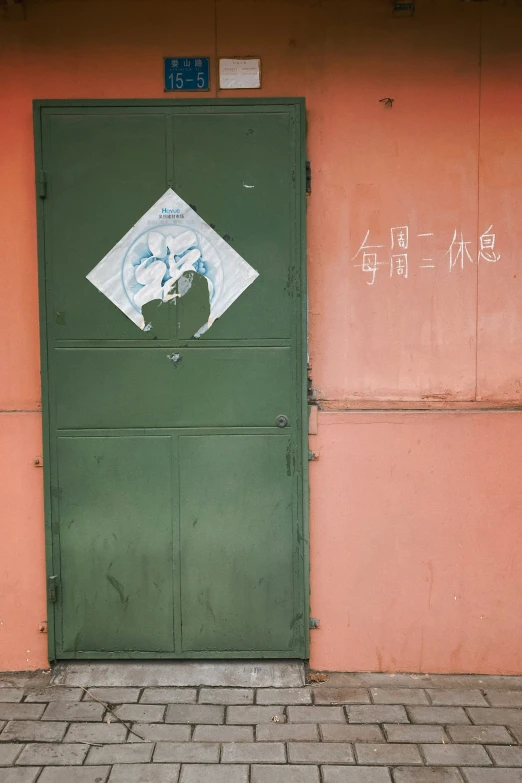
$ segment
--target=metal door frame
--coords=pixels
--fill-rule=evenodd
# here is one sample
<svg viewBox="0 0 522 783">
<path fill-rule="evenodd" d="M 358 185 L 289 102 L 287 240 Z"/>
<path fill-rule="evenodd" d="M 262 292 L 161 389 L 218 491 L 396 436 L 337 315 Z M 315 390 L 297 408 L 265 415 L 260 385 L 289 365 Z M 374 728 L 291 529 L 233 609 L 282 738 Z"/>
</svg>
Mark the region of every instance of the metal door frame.
<svg viewBox="0 0 522 783">
<path fill-rule="evenodd" d="M 37 240 L 42 404 L 45 539 L 47 584 L 48 652 L 50 661 L 56 661 L 55 607 L 52 578 L 59 565 L 59 540 L 52 526 L 51 510 L 50 445 L 48 358 L 45 234 L 45 200 L 47 185 L 45 178 L 43 160 L 43 145 L 44 141 L 42 117 L 46 110 L 84 108 L 119 109 L 173 108 L 179 106 L 295 106 L 298 123 L 296 139 L 299 146 L 296 170 L 296 186 L 300 201 L 297 216 L 299 224 L 296 234 L 299 245 L 300 267 L 300 292 L 299 327 L 297 331 L 297 355 L 300 372 L 296 380 L 296 390 L 301 390 L 301 424 L 300 433 L 303 470 L 298 485 L 298 526 L 303 533 L 298 542 L 303 584 L 304 612 L 304 657 L 309 658 L 310 574 L 309 529 L 308 408 L 307 368 L 308 358 L 307 287 L 306 226 L 306 118 L 304 98 L 206 99 L 105 99 L 33 100 L 34 141 L 35 145 Z M 169 655 L 155 655 L 156 659 L 176 659 Z M 120 657 L 106 652 L 106 659 Z"/>
</svg>

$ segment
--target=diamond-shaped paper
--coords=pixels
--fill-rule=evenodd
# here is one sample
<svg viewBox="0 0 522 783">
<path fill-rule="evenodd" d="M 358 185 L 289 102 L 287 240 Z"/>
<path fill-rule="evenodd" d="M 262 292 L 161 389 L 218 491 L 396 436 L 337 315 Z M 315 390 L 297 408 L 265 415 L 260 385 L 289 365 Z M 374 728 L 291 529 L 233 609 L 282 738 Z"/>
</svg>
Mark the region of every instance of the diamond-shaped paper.
<svg viewBox="0 0 522 783">
<path fill-rule="evenodd" d="M 171 188 L 149 209 L 87 276 L 88 280 L 106 296 L 142 330 L 150 328 L 145 322 L 141 307 L 154 299 L 166 302 L 184 294 L 190 287 L 191 276 L 196 273 L 206 277 L 209 291 L 210 311 L 208 320 L 196 333 L 196 338 L 204 333 L 230 306 L 258 276 L 257 272 L 185 202 Z"/>
</svg>

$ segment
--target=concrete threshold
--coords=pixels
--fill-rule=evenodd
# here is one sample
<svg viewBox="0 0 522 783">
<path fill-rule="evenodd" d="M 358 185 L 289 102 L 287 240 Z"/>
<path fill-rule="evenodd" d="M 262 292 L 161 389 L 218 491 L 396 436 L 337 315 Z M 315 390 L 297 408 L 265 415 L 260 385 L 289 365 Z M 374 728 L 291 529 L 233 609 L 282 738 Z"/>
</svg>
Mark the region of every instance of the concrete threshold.
<svg viewBox="0 0 522 783">
<path fill-rule="evenodd" d="M 148 662 L 125 661 L 111 662 L 103 661 L 89 662 L 59 662 L 53 671 L 52 684 L 73 687 L 162 687 L 168 686 L 181 687 L 197 686 L 222 687 L 284 688 L 299 687 L 305 685 L 305 669 L 302 661 L 204 661 L 166 661 Z"/>
</svg>

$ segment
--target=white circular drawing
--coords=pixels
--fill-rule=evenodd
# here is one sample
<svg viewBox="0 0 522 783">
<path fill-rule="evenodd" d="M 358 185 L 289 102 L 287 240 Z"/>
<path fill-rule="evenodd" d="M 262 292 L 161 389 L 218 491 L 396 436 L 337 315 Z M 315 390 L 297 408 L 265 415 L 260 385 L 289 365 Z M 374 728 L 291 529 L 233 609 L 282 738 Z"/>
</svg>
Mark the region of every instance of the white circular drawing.
<svg viewBox="0 0 522 783">
<path fill-rule="evenodd" d="M 174 226 L 168 225 L 151 228 L 137 237 L 128 249 L 122 264 L 122 283 L 129 301 L 135 310 L 141 314 L 143 306 L 153 300 L 167 302 L 184 295 L 190 289 L 190 279 L 182 277 L 187 273 L 198 273 L 206 278 L 209 290 L 209 298 L 211 311 L 216 307 L 223 289 L 224 277 L 223 269 L 219 254 L 211 243 L 197 232 L 180 225 Z"/>
</svg>

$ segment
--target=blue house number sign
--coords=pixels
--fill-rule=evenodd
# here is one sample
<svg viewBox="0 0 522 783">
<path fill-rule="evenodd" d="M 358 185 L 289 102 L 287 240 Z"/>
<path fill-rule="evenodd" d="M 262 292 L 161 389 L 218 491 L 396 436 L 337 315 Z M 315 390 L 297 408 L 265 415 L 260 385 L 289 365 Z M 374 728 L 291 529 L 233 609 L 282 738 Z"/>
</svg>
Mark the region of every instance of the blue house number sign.
<svg viewBox="0 0 522 783">
<path fill-rule="evenodd" d="M 169 57 L 164 60 L 165 91 L 205 91 L 209 90 L 210 59 L 206 57 Z"/>
</svg>

